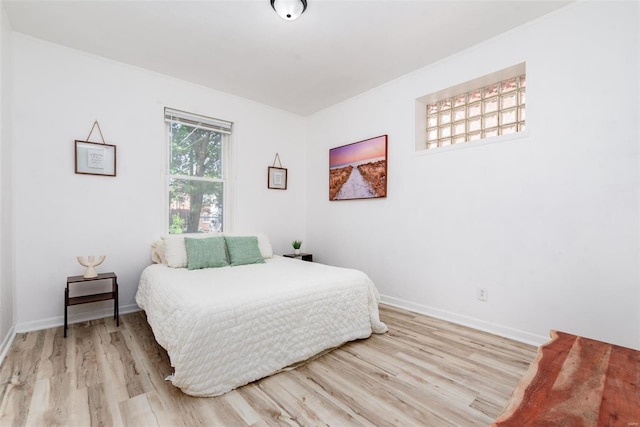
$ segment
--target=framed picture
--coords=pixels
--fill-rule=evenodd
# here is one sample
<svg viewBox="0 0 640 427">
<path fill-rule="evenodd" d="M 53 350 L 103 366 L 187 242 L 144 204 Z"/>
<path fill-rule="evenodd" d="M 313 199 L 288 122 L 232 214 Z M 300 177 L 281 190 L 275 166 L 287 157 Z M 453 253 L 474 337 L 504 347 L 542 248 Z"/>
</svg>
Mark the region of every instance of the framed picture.
<svg viewBox="0 0 640 427">
<path fill-rule="evenodd" d="M 344 200 L 378 198 L 385 198 L 387 194 L 387 134 L 377 137 L 330 149 L 329 156 L 329 200 Z"/>
<path fill-rule="evenodd" d="M 116 177 L 116 146 L 114 145 L 99 143 L 85 141 L 75 140 L 75 174 L 99 175 Z"/>
<path fill-rule="evenodd" d="M 287 190 L 287 169 L 279 167 L 268 167 L 268 189 L 274 189 Z"/>
</svg>

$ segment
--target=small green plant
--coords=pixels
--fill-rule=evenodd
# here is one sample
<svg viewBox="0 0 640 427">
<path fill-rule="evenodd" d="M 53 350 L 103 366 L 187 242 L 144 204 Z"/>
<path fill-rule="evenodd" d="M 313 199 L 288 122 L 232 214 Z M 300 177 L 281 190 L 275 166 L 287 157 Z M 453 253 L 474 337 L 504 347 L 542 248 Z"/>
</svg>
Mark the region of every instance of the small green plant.
<svg viewBox="0 0 640 427">
<path fill-rule="evenodd" d="M 294 240 L 293 242 L 292 240 L 292 245 L 295 250 L 300 249 L 302 244 L 302 241 L 298 240 Z"/>
</svg>

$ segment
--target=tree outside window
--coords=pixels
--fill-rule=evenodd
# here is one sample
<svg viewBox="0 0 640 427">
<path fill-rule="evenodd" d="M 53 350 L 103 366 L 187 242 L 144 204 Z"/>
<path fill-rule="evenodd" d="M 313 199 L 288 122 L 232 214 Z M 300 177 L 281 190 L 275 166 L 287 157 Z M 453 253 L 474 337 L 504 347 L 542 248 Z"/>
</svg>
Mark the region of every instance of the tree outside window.
<svg viewBox="0 0 640 427">
<path fill-rule="evenodd" d="M 203 233 L 223 230 L 223 207 L 225 186 L 223 158 L 227 133 L 209 128 L 203 123 L 189 124 L 175 115 L 167 118 L 170 158 L 168 183 L 169 191 L 169 233 Z M 204 122 L 207 118 L 199 117 Z M 194 115 L 189 115 L 192 121 Z"/>
</svg>

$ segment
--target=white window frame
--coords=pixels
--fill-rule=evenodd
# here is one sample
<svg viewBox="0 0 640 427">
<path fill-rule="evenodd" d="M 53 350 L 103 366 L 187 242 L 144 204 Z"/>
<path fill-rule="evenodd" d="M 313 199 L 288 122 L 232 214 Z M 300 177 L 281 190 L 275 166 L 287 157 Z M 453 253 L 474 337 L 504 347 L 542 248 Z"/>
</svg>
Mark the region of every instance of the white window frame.
<svg viewBox="0 0 640 427">
<path fill-rule="evenodd" d="M 234 187 L 233 178 L 234 162 L 232 138 L 233 122 L 175 109 L 168 107 L 164 107 L 164 129 L 166 145 L 165 180 L 164 233 L 169 234 L 170 224 L 170 210 L 169 183 L 171 179 L 177 179 L 198 180 L 223 183 L 222 231 L 231 231 L 233 220 L 232 214 L 233 210 L 232 204 Z M 172 121 L 177 121 L 186 125 L 215 131 L 223 134 L 222 143 L 222 178 L 208 178 L 171 174 L 171 137 L 168 123 Z"/>
</svg>

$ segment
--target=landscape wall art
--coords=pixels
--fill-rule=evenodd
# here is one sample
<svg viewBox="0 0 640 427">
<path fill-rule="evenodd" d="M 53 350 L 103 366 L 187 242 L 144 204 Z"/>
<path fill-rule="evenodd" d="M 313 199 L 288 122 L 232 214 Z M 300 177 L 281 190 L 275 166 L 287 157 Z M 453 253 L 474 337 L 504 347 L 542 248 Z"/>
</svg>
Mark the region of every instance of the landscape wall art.
<svg viewBox="0 0 640 427">
<path fill-rule="evenodd" d="M 329 186 L 329 200 L 344 200 L 378 198 L 384 198 L 387 194 L 387 134 L 358 142 L 330 149 Z"/>
</svg>

